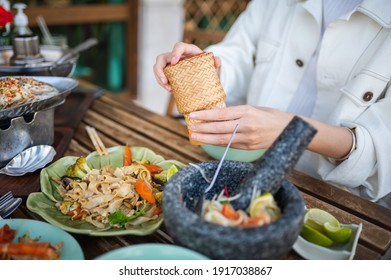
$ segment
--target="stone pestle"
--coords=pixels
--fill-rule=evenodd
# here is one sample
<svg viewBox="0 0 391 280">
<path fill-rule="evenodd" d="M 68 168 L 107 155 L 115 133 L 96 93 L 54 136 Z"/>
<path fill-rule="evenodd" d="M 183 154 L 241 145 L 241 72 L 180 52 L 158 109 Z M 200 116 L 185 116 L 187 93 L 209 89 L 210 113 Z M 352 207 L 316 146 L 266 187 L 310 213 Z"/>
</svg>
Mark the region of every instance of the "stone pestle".
<svg viewBox="0 0 391 280">
<path fill-rule="evenodd" d="M 246 176 L 243 180 L 238 189 L 241 194 L 241 197 L 231 202 L 235 209 L 247 209 L 250 203 L 255 188 L 261 193 L 270 192 L 274 195 L 278 192 L 285 177 L 292 170 L 309 143 L 313 138 L 317 131 L 314 127 L 300 118 L 295 116 L 277 138 L 272 145 L 259 160 L 253 163 L 254 167 Z"/>
</svg>

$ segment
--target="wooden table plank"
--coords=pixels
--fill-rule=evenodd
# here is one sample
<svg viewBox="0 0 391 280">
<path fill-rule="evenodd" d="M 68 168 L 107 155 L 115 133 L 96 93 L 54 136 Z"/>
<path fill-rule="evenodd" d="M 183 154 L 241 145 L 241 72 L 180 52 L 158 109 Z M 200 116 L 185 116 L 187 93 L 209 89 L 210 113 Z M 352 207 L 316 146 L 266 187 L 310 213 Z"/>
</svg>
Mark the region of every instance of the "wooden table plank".
<svg viewBox="0 0 391 280">
<path fill-rule="evenodd" d="M 202 161 L 205 159 L 206 153 L 198 146 L 191 145 L 189 141 L 181 136 L 175 135 L 167 130 L 150 123 L 149 121 L 141 119 L 129 113 L 114 107 L 110 106 L 99 101 L 95 101 L 92 107 L 93 111 L 100 112 L 95 115 L 95 121 L 104 122 L 108 125 L 106 130 L 110 129 L 110 133 L 116 133 L 109 125 L 113 122 L 119 124 L 123 127 L 136 132 L 146 139 L 150 139 L 155 142 L 172 150 L 179 154 L 192 157 L 194 161 Z M 86 115 L 87 118 L 93 114 L 90 110 Z M 105 131 L 105 129 L 100 129 L 101 131 Z"/>
<path fill-rule="evenodd" d="M 391 231 L 391 209 L 388 209 L 382 206 L 350 193 L 337 187 L 330 187 L 330 185 L 322 181 L 308 176 L 298 171 L 294 171 L 288 175 L 288 180 L 298 187 L 301 190 L 315 197 L 321 198 L 329 203 L 365 219 L 369 220 L 371 222 L 387 229 Z"/>
<path fill-rule="evenodd" d="M 122 109 L 125 111 L 130 112 L 140 118 L 145 119 L 154 124 L 165 129 L 174 133 L 175 134 L 181 135 L 186 138 L 188 137 L 187 127 L 183 124 L 177 120 L 170 117 L 157 114 L 151 111 L 145 109 L 137 105 L 131 100 L 117 100 L 114 96 L 104 95 L 100 100 L 108 104 L 109 105 L 117 107 Z"/>
</svg>

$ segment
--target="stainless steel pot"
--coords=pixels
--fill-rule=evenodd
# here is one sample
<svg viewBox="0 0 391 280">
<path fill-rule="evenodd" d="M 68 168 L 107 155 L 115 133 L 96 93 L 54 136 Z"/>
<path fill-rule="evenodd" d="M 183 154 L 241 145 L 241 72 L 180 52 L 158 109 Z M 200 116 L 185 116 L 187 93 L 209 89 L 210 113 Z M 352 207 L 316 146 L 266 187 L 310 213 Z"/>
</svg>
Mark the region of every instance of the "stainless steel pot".
<svg viewBox="0 0 391 280">
<path fill-rule="evenodd" d="M 0 76 L 26 75 L 29 76 L 51 76 L 70 77 L 73 73 L 75 69 L 79 56 L 77 55 L 59 64 L 55 64 L 53 63 L 66 53 L 67 53 L 68 49 L 63 47 L 46 45 L 40 45 L 40 52 L 44 58 L 44 61 L 39 63 L 34 64 L 20 65 L 11 65 L 10 62 L 11 58 L 13 55 L 13 50 L 12 46 L 4 46 L 0 47 Z"/>
<path fill-rule="evenodd" d="M 15 156 L 27 148 L 38 145 L 52 145 L 54 141 L 54 107 L 53 107 L 46 110 L 44 110 L 28 115 L 17 117 L 8 122 L 4 121 L 0 121 L 0 167 L 5 165 Z"/>
</svg>

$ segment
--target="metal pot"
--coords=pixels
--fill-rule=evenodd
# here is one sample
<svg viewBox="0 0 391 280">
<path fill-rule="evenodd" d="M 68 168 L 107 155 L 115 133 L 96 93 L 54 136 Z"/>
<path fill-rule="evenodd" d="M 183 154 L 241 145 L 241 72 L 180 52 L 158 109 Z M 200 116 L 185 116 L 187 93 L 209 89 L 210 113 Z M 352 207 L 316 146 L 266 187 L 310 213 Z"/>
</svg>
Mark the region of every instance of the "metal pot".
<svg viewBox="0 0 391 280">
<path fill-rule="evenodd" d="M 26 75 L 29 76 L 51 76 L 70 77 L 73 73 L 75 69 L 77 61 L 80 56 L 77 55 L 59 64 L 54 64 L 55 60 L 56 61 L 68 51 L 68 49 L 63 47 L 46 45 L 40 45 L 40 52 L 44 58 L 44 61 L 35 64 L 19 65 L 11 65 L 10 62 L 11 58 L 13 55 L 13 50 L 12 46 L 4 46 L 0 47 L 0 76 Z"/>
</svg>

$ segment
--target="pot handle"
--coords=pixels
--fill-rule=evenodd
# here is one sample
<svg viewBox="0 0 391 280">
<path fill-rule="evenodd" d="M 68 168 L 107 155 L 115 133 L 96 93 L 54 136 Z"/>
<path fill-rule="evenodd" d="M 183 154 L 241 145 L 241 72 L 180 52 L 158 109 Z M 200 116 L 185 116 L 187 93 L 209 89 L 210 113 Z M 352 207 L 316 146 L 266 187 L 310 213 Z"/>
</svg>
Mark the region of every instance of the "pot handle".
<svg viewBox="0 0 391 280">
<path fill-rule="evenodd" d="M 66 69 L 71 68 L 70 72 L 69 70 L 65 71 L 70 73 L 67 74 L 67 77 L 70 77 L 73 73 L 75 69 L 76 65 L 76 62 L 72 62 L 68 61 L 69 62 L 58 64 L 53 64 L 48 67 L 48 70 L 51 76 L 63 76 L 65 75 L 61 75 L 61 69 Z"/>
</svg>

